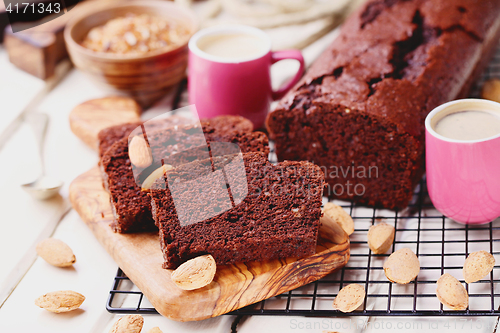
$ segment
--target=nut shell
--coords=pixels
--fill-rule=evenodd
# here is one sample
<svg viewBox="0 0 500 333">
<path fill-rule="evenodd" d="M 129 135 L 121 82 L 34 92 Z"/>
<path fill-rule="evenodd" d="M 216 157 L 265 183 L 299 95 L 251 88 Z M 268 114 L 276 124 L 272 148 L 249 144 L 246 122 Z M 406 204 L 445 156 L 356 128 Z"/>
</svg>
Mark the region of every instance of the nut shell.
<svg viewBox="0 0 500 333">
<path fill-rule="evenodd" d="M 146 333 L 164 333 L 158 328 L 160 327 L 155 327 L 151 329 Z"/>
<path fill-rule="evenodd" d="M 386 223 L 379 223 L 379 224 L 371 226 L 367 234 L 368 244 L 373 253 L 378 254 L 383 254 L 387 252 L 391 247 L 393 243 L 395 234 L 395 229 L 393 226 Z"/>
<path fill-rule="evenodd" d="M 153 161 L 152 154 L 148 144 L 145 139 L 141 136 L 135 136 L 130 140 L 128 151 L 130 160 L 133 165 L 140 168 L 145 168 L 151 165 Z"/>
<path fill-rule="evenodd" d="M 476 282 L 482 279 L 488 275 L 492 270 L 495 264 L 495 260 L 494 256 L 490 253 L 485 251 L 479 251 L 468 254 L 469 255 L 465 261 L 463 269 L 463 275 L 466 283 L 471 283 Z"/>
<path fill-rule="evenodd" d="M 171 165 L 165 164 L 153 171 L 143 182 L 141 186 L 142 191 L 147 191 L 151 189 L 156 180 L 163 176 L 164 176 L 165 173 L 173 168 Z"/>
<path fill-rule="evenodd" d="M 154 327 L 147 332 L 149 333 L 163 333 L 160 329 L 159 327 Z"/>
<path fill-rule="evenodd" d="M 72 291 L 67 290 L 65 291 L 57 291 L 48 293 L 39 297 L 35 301 L 35 305 L 48 311 L 56 313 L 62 313 L 72 311 L 80 307 L 80 305 L 84 302 L 85 298 L 82 294 Z"/>
<path fill-rule="evenodd" d="M 383 266 L 384 272 L 387 278 L 392 282 L 402 284 L 406 284 L 410 282 L 415 279 L 418 274 L 420 270 L 420 264 L 418 258 L 412 250 L 407 248 L 403 248 L 391 254 L 385 262 Z"/>
<path fill-rule="evenodd" d="M 442 304 L 453 310 L 463 310 L 467 309 L 468 305 L 468 295 L 466 290 L 462 284 L 454 277 L 447 273 L 445 273 L 438 279 L 437 284 L 436 293 L 437 297 Z"/>
<path fill-rule="evenodd" d="M 140 333 L 142 329 L 144 322 L 144 318 L 140 315 L 134 314 L 132 315 L 128 315 L 123 317 L 116 321 L 109 332 L 110 333 Z"/>
<path fill-rule="evenodd" d="M 345 313 L 351 312 L 355 310 L 363 303 L 365 296 L 365 291 L 362 285 L 356 284 L 349 284 L 340 290 L 333 303 L 333 307 L 338 310 Z"/>
<path fill-rule="evenodd" d="M 321 224 L 319 234 L 320 232 L 320 237 L 336 244 L 342 244 L 349 240 L 349 237 L 343 228 L 337 223 L 328 215 L 324 214 L 320 219 Z"/>
<path fill-rule="evenodd" d="M 48 263 L 54 266 L 61 267 L 67 267 L 72 265 L 76 262 L 76 258 L 72 250 L 67 244 L 60 240 L 52 238 L 48 238 L 38 243 L 36 247 L 36 250 L 39 256 L 45 260 Z"/>
<path fill-rule="evenodd" d="M 342 207 L 335 204 L 329 202 L 325 204 L 323 209 L 323 213 L 333 219 L 334 222 L 338 223 L 347 234 L 347 235 L 351 235 L 354 231 L 354 223 L 352 218 Z"/>
<path fill-rule="evenodd" d="M 216 263 L 214 259 L 211 255 L 203 255 L 187 261 L 181 265 L 172 273 L 171 278 L 178 288 L 185 290 L 195 290 L 207 286 L 212 282 L 216 272 Z"/>
</svg>

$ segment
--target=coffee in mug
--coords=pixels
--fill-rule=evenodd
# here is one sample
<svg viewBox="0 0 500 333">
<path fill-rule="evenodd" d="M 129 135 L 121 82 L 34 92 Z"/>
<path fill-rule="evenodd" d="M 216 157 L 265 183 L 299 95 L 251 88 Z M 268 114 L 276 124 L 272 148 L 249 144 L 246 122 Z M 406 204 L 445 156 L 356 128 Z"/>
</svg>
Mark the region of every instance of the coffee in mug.
<svg viewBox="0 0 500 333">
<path fill-rule="evenodd" d="M 447 115 L 437 122 L 434 129 L 439 134 L 450 139 L 468 141 L 485 139 L 500 134 L 500 116 L 491 112 L 472 110 L 465 110 Z"/>
<path fill-rule="evenodd" d="M 253 124 L 255 129 L 263 126 L 272 101 L 282 98 L 300 79 L 304 71 L 305 65 L 301 52 L 297 50 L 271 51 L 271 40 L 267 33 L 254 27 L 239 25 L 217 25 L 197 32 L 189 41 L 188 90 L 189 94 L 189 103 L 195 105 L 200 118 L 210 118 L 222 115 L 238 115 L 249 119 Z M 285 59 L 293 59 L 299 62 L 299 69 L 292 78 L 277 90 L 273 90 L 271 83 L 271 76 L 270 69 L 272 64 Z"/>
<path fill-rule="evenodd" d="M 429 113 L 425 121 L 426 137 L 426 166 L 427 184 L 429 195 L 436 209 L 446 216 L 458 222 L 471 224 L 486 223 L 500 217 L 500 104 L 492 101 L 479 99 L 464 99 L 446 103 L 436 108 Z"/>
<path fill-rule="evenodd" d="M 223 34 L 208 35 L 198 40 L 197 45 L 200 50 L 210 55 L 220 57 L 224 57 L 236 59 L 242 59 L 256 56 L 264 52 L 266 48 L 266 42 L 260 38 L 251 34 L 239 33 L 221 33 Z"/>
</svg>

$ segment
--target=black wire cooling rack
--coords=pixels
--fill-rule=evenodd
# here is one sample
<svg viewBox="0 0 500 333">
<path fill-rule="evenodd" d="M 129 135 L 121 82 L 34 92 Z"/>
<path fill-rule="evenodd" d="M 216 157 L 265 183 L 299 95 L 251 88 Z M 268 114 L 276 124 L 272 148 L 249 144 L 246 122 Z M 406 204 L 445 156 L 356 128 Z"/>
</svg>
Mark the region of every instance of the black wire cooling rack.
<svg viewBox="0 0 500 333">
<path fill-rule="evenodd" d="M 230 314 L 245 315 L 282 315 L 305 316 L 438 316 L 444 315 L 455 316 L 500 316 L 500 265 L 495 265 L 489 276 L 473 284 L 465 284 L 469 297 L 469 308 L 464 311 L 454 311 L 446 309 L 438 300 L 435 293 L 437 279 L 444 273 L 452 274 L 463 283 L 462 267 L 468 254 L 475 251 L 484 250 L 493 254 L 496 258 L 500 258 L 500 228 L 499 221 L 481 225 L 461 225 L 444 217 L 433 206 L 428 196 L 424 179 L 415 190 L 412 204 L 403 211 L 393 211 L 363 207 L 352 203 L 334 200 L 333 202 L 342 206 L 354 218 L 356 231 L 350 236 L 351 246 L 351 255 L 348 264 L 343 268 L 315 282 L 235 311 Z M 389 282 L 385 277 L 382 266 L 389 254 L 378 255 L 371 252 L 366 241 L 367 232 L 370 226 L 382 221 L 392 224 L 396 231 L 392 252 L 405 247 L 412 249 L 419 256 L 421 271 L 415 280 L 405 286 Z M 111 289 L 107 303 L 107 310 L 116 313 L 157 313 L 150 303 L 122 271 L 118 270 Z M 332 304 L 339 290 L 344 286 L 351 283 L 356 283 L 364 286 L 366 293 L 363 305 L 356 311 L 345 314 L 333 309 Z M 500 47 L 493 60 L 478 84 L 478 88 L 490 77 L 500 77 Z M 175 107 L 182 104 L 182 96 L 175 99 Z M 269 159 L 276 161 L 276 156 L 272 153 Z M 477 88 L 471 96 L 478 96 Z"/>
<path fill-rule="evenodd" d="M 434 209 L 428 198 L 424 180 L 418 187 L 412 204 L 405 211 L 397 212 L 370 208 L 339 202 L 354 218 L 356 230 L 350 237 L 351 243 L 351 259 L 345 267 L 320 280 L 286 293 L 235 311 L 231 314 L 246 315 L 349 316 L 363 315 L 376 316 L 398 315 L 413 316 L 458 315 L 500 315 L 500 266 L 496 265 L 488 277 L 473 284 L 465 284 L 469 295 L 469 308 L 465 311 L 453 311 L 444 309 L 437 299 L 435 293 L 435 285 L 438 278 L 444 273 L 450 273 L 464 283 L 462 275 L 462 267 L 467 254 L 474 251 L 485 250 L 496 256 L 500 254 L 500 227 L 490 223 L 476 226 L 459 224 L 444 217 Z M 405 247 L 412 249 L 420 259 L 421 271 L 416 280 L 407 285 L 400 285 L 389 282 L 384 275 L 382 265 L 389 254 L 377 255 L 370 251 L 366 242 L 366 236 L 369 226 L 382 221 L 394 225 L 396 232 L 392 251 Z M 127 277 L 119 270 L 113 284 L 107 304 L 108 311 L 126 313 L 157 313 L 154 309 Z M 350 283 L 362 284 L 366 291 L 365 301 L 360 309 L 347 315 L 332 308 L 333 300 L 341 288 Z M 123 296 L 132 296 L 132 300 L 126 300 Z"/>
</svg>

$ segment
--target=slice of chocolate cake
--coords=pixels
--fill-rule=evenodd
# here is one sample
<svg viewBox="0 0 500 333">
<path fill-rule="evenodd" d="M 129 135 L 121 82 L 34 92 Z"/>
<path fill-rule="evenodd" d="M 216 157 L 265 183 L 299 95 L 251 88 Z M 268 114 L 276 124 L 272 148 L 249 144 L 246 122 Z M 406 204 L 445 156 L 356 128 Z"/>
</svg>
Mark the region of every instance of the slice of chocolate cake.
<svg viewBox="0 0 500 333">
<path fill-rule="evenodd" d="M 152 155 L 157 158 L 149 167 L 141 169 L 135 178 L 129 154 L 129 136 L 125 137 L 114 143 L 104 154 L 100 163 L 104 186 L 110 195 L 110 199 L 114 215 L 113 230 L 120 233 L 152 230 L 156 229 L 151 214 L 151 202 L 146 192 L 141 191 L 141 185 L 148 175 L 163 164 L 175 166 L 194 161 L 199 158 L 208 157 L 207 145 L 211 142 L 229 142 L 237 144 L 243 152 L 257 151 L 269 154 L 268 140 L 265 134 L 261 132 L 243 132 L 252 128 L 246 119 L 239 117 L 218 117 L 216 120 L 201 121 L 202 131 L 194 125 L 187 125 L 162 129 L 153 132 L 147 131 L 147 139 L 151 147 Z M 201 137 L 192 133 L 202 133 Z"/>
<path fill-rule="evenodd" d="M 265 154 L 257 153 L 248 153 L 236 155 L 216 156 L 211 159 L 182 165 L 168 171 L 156 181 L 149 193 L 152 199 L 153 215 L 160 231 L 160 240 L 165 262 L 163 268 L 176 268 L 182 263 L 194 257 L 205 254 L 211 254 L 218 264 L 268 260 L 287 257 L 302 257 L 315 253 L 320 221 L 324 176 L 320 168 L 312 163 L 287 161 L 274 165 L 270 164 Z"/>
<path fill-rule="evenodd" d="M 128 137 L 131 132 L 139 126 L 143 125 L 143 122 L 134 122 L 132 123 L 127 123 L 109 127 L 104 129 L 100 131 L 98 135 L 99 147 L 99 156 L 102 157 L 105 152 L 116 142 L 123 138 Z M 172 127 L 178 125 L 183 125 L 194 124 L 193 120 L 188 118 L 176 116 L 172 116 L 156 121 L 151 121 L 151 126 L 155 126 L 157 130 L 164 128 Z"/>
<path fill-rule="evenodd" d="M 129 136 L 132 131 L 143 124 L 143 122 L 133 122 L 109 127 L 102 130 L 98 133 L 99 147 L 99 156 L 102 157 L 104 153 L 108 149 L 116 142 L 121 139 Z M 221 131 L 228 132 L 236 131 L 243 132 L 251 132 L 253 129 L 253 125 L 248 119 L 238 116 L 232 116 L 228 115 L 203 120 L 204 122 L 209 123 L 212 129 L 216 128 Z M 183 125 L 195 124 L 195 120 L 188 118 L 175 115 L 157 120 L 147 121 L 148 131 L 152 132 L 160 129 Z"/>
</svg>

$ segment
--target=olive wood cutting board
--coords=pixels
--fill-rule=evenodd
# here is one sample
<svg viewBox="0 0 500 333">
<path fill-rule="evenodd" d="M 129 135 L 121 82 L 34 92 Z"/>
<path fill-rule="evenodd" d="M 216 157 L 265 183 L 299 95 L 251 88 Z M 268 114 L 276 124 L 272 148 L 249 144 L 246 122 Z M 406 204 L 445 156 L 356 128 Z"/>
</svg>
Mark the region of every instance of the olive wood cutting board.
<svg viewBox="0 0 500 333">
<path fill-rule="evenodd" d="M 299 287 L 317 280 L 343 266 L 347 263 L 350 253 L 349 239 L 340 227 L 334 224 L 322 224 L 316 254 L 301 259 L 291 258 L 260 262 L 239 263 L 231 265 L 218 266 L 214 281 L 207 286 L 197 290 L 185 291 L 177 288 L 171 280 L 172 270 L 162 269 L 163 259 L 157 233 L 117 234 L 110 227 L 113 217 L 108 194 L 103 188 L 99 171 L 97 167 L 75 178 L 70 187 L 70 199 L 74 208 L 92 231 L 97 239 L 124 272 L 143 293 L 160 314 L 171 319 L 179 321 L 192 321 L 215 317 Z"/>
</svg>

